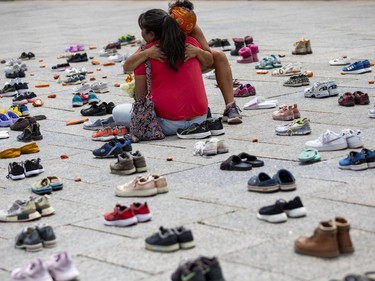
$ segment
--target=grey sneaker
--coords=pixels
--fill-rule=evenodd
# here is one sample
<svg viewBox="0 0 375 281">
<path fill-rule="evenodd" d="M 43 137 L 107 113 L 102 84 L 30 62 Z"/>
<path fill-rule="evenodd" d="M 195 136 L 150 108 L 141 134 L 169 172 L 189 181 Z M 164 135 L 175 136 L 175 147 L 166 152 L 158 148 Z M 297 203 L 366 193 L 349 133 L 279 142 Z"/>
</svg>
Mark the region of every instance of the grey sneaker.
<svg viewBox="0 0 375 281">
<path fill-rule="evenodd" d="M 38 232 L 35 228 L 31 227 L 27 227 L 27 228 L 23 230 L 20 234 L 18 234 L 15 240 L 15 248 L 20 249 L 26 249 L 26 251 L 30 252 L 34 252 L 42 250 L 43 246 L 42 241 Z"/>
<path fill-rule="evenodd" d="M 13 205 L 7 210 L 0 210 L 0 222 L 25 222 L 35 220 L 41 218 L 41 214 L 37 211 L 36 205 L 33 200 L 29 200 L 25 201 L 18 200 L 13 203 Z"/>
<path fill-rule="evenodd" d="M 306 135 L 311 133 L 311 127 L 310 129 L 309 119 L 305 118 L 301 120 L 296 120 L 292 122 L 287 123 L 287 124 L 278 126 L 274 129 L 277 135 L 287 136 L 296 135 Z"/>
<path fill-rule="evenodd" d="M 49 200 L 49 196 L 47 195 L 43 195 L 43 196 L 36 199 L 33 199 L 31 196 L 30 198 L 34 200 L 35 200 L 35 202 L 36 210 L 40 213 L 42 217 L 51 215 L 55 212 L 54 208 L 50 205 Z"/>
<path fill-rule="evenodd" d="M 222 119 L 223 121 L 228 123 L 229 124 L 237 124 L 242 123 L 242 117 L 240 113 L 241 111 L 234 101 L 233 103 L 227 106 L 223 114 L 223 118 Z"/>
<path fill-rule="evenodd" d="M 111 163 L 110 166 L 111 173 L 116 174 L 125 175 L 129 175 L 137 172 L 137 170 L 134 164 L 133 156 L 126 152 L 123 152 L 117 156 L 119 160 L 115 163 Z"/>
<path fill-rule="evenodd" d="M 146 172 L 147 170 L 147 166 L 145 158 L 141 152 L 137 150 L 135 153 L 132 153 L 133 160 L 135 168 L 136 168 L 136 172 L 140 173 L 141 172 Z"/>
<path fill-rule="evenodd" d="M 91 90 L 95 92 L 96 93 L 105 93 L 109 92 L 108 85 L 106 82 L 99 81 L 94 83 L 91 86 Z"/>
<path fill-rule="evenodd" d="M 90 121 L 84 122 L 83 129 L 89 130 L 96 131 L 103 128 L 108 127 L 113 128 L 115 127 L 115 123 L 113 118 L 111 115 L 110 117 L 103 119 L 98 119 L 94 121 Z"/>
<path fill-rule="evenodd" d="M 289 87 L 293 87 L 306 86 L 310 84 L 309 79 L 306 74 L 298 74 L 300 75 L 295 75 L 290 77 L 288 80 L 283 83 L 283 85 Z"/>
</svg>

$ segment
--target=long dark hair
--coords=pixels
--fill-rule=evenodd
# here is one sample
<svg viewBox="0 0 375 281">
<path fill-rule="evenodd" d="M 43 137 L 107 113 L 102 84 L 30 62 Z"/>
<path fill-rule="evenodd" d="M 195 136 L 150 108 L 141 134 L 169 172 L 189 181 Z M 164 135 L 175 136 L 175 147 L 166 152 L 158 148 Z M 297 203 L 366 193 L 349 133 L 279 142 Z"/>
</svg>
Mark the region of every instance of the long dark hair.
<svg viewBox="0 0 375 281">
<path fill-rule="evenodd" d="M 166 54 L 168 66 L 177 72 L 179 65 L 183 62 L 185 54 L 185 34 L 181 30 L 175 20 L 171 18 L 167 12 L 163 10 L 159 9 L 152 9 L 143 13 L 139 16 L 138 21 L 139 27 L 144 29 L 147 33 L 153 32 L 155 36 L 155 40 L 160 40 L 160 50 Z"/>
</svg>

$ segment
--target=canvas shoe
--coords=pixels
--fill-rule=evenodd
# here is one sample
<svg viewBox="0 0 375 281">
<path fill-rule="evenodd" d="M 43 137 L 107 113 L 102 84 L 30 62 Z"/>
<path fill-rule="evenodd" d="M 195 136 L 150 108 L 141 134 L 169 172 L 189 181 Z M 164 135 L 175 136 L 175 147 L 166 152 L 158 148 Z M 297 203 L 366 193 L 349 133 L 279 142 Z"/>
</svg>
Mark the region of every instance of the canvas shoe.
<svg viewBox="0 0 375 281">
<path fill-rule="evenodd" d="M 115 189 L 115 195 L 121 197 L 140 197 L 153 196 L 157 194 L 157 189 L 154 182 L 151 178 L 146 178 L 139 176 L 133 179 L 133 180 L 122 185 L 117 186 Z"/>
<path fill-rule="evenodd" d="M 3 222 L 24 222 L 36 220 L 41 218 L 41 215 L 37 210 L 34 200 L 28 200 L 24 201 L 18 200 L 13 203 L 13 205 L 7 210 L 0 210 L 0 221 Z"/>
<path fill-rule="evenodd" d="M 105 144 L 101 147 L 92 151 L 93 155 L 97 158 L 107 158 L 116 157 L 123 152 L 122 146 L 121 143 L 115 141 L 111 141 Z"/>
<path fill-rule="evenodd" d="M 41 160 L 40 158 L 36 158 L 38 159 L 26 160 L 24 163 L 25 172 L 25 176 L 28 177 L 34 176 L 44 172 L 43 166 L 40 164 Z"/>
<path fill-rule="evenodd" d="M 322 98 L 330 96 L 327 86 L 328 85 L 324 82 L 315 82 L 311 88 L 306 88 L 304 91 L 304 96 L 307 98 L 313 98 L 311 97 L 318 98 Z"/>
<path fill-rule="evenodd" d="M 348 149 L 349 148 L 356 148 L 363 147 L 363 142 L 361 132 L 360 130 L 355 130 L 357 131 L 347 128 L 349 129 L 343 129 L 341 132 L 341 133 L 345 140 L 346 139 Z"/>
<path fill-rule="evenodd" d="M 340 169 L 349 170 L 354 170 L 356 171 L 368 169 L 368 165 L 367 163 L 365 154 L 360 152 L 351 151 L 347 157 L 340 160 L 338 164 Z"/>
<path fill-rule="evenodd" d="M 68 281 L 77 279 L 79 277 L 79 273 L 77 269 L 74 265 L 71 258 L 68 254 L 67 252 L 61 252 L 57 254 L 52 256 L 44 262 L 44 264 L 53 280 L 58 281 Z"/>
<path fill-rule="evenodd" d="M 110 226 L 119 226 L 121 227 L 126 226 L 130 226 L 138 223 L 138 222 L 134 209 L 118 204 L 117 204 L 112 212 L 107 212 L 104 216 L 104 224 Z"/>
<path fill-rule="evenodd" d="M 11 162 L 13 163 L 9 163 L 8 169 L 8 173 L 7 178 L 14 180 L 24 179 L 25 177 L 25 171 L 24 167 L 23 162 Z"/>
<path fill-rule="evenodd" d="M 152 219 L 152 215 L 148 206 L 147 202 L 143 203 L 135 202 L 128 207 L 134 211 L 136 218 L 138 223 L 150 221 Z"/>
<path fill-rule="evenodd" d="M 202 122 L 201 124 L 194 123 L 189 127 L 185 129 L 181 128 L 177 129 L 177 136 L 182 139 L 199 139 L 208 137 L 212 134 L 211 133 L 206 122 Z"/>
<path fill-rule="evenodd" d="M 159 229 L 159 232 L 153 234 L 145 239 L 145 247 L 147 250 L 159 252 L 171 252 L 176 251 L 180 249 L 180 246 L 178 241 L 177 234 L 173 231 L 171 229 L 165 228 L 161 226 Z"/>
<path fill-rule="evenodd" d="M 20 249 L 24 249 L 29 252 L 35 252 L 39 251 L 43 249 L 43 244 L 40 236 L 38 231 L 33 227 L 27 227 L 18 234 L 15 239 L 15 248 Z"/>
<path fill-rule="evenodd" d="M 242 117 L 240 113 L 241 111 L 234 101 L 233 103 L 230 104 L 226 106 L 226 108 L 224 111 L 222 119 L 223 121 L 228 123 L 229 124 L 238 124 L 242 123 Z"/>
<path fill-rule="evenodd" d="M 40 258 L 32 261 L 28 264 L 23 267 L 14 269 L 11 274 L 11 280 L 14 281 L 26 281 L 24 280 L 31 281 L 54 281 Z"/>
<path fill-rule="evenodd" d="M 348 66 L 342 68 L 342 74 L 361 74 L 372 71 L 371 70 L 371 68 L 369 62 L 363 61 L 358 61 L 353 63 Z"/>
<path fill-rule="evenodd" d="M 305 118 L 301 120 L 296 120 L 291 122 L 284 125 L 277 126 L 275 129 L 277 135 L 285 136 L 298 135 L 306 135 L 311 133 L 311 131 L 309 119 Z"/>
<path fill-rule="evenodd" d="M 118 158 L 117 162 L 113 163 L 110 164 L 110 169 L 112 174 L 129 175 L 137 172 L 135 165 L 134 164 L 134 163 L 132 155 L 126 152 L 121 152 L 123 153 L 118 154 L 117 158 Z"/>
<path fill-rule="evenodd" d="M 342 134 L 338 134 L 332 131 L 328 130 L 320 136 L 316 140 L 308 141 L 305 143 L 305 147 L 308 148 L 314 148 L 318 150 L 319 151 L 326 151 L 339 150 L 344 149 L 348 147 L 348 143 L 346 139 Z"/>
<path fill-rule="evenodd" d="M 329 64 L 332 66 L 340 66 L 350 64 L 350 59 L 346 56 L 342 55 L 344 56 L 340 56 L 340 57 L 329 61 Z"/>
</svg>

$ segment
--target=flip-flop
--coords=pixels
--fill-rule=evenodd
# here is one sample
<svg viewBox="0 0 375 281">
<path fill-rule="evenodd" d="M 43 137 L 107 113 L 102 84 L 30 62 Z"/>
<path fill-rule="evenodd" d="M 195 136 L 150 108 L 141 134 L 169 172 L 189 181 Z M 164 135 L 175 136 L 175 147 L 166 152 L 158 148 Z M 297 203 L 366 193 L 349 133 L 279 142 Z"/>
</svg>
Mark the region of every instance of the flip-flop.
<svg viewBox="0 0 375 281">
<path fill-rule="evenodd" d="M 238 154 L 238 156 L 241 160 L 242 162 L 247 163 L 251 165 L 253 166 L 251 167 L 260 167 L 264 166 L 264 161 L 257 159 L 257 157 L 253 155 L 251 155 L 245 152 L 241 152 L 243 153 Z"/>
<path fill-rule="evenodd" d="M 228 158 L 228 159 L 221 163 L 220 168 L 222 170 L 241 171 L 247 171 L 252 169 L 252 165 L 250 163 L 244 162 L 242 160 L 239 156 L 235 155 L 233 155 Z"/>
<path fill-rule="evenodd" d="M 302 162 L 316 161 L 320 160 L 320 156 L 318 152 L 318 150 L 311 148 L 306 148 L 300 153 L 298 159 Z"/>
<path fill-rule="evenodd" d="M 62 189 L 63 187 L 63 183 L 59 177 L 55 176 L 50 176 L 46 177 L 48 178 L 50 182 L 50 186 L 52 187 L 52 191 L 57 191 Z"/>
</svg>

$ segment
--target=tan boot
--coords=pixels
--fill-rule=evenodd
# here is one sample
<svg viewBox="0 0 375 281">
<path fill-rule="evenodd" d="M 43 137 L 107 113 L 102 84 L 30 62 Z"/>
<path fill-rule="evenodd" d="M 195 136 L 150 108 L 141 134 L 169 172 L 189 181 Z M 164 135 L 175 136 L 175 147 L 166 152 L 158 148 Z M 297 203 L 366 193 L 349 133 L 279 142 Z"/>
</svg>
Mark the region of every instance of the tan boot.
<svg viewBox="0 0 375 281">
<path fill-rule="evenodd" d="M 306 54 L 312 54 L 312 52 L 310 40 L 305 40 Z"/>
<path fill-rule="evenodd" d="M 293 55 L 302 55 L 307 53 L 305 41 L 305 39 L 303 38 L 294 43 L 294 50 L 292 52 Z"/>
<path fill-rule="evenodd" d="M 353 247 L 349 232 L 350 228 L 350 223 L 344 218 L 340 217 L 336 217 L 334 223 L 336 224 L 337 230 L 337 235 L 338 245 L 340 253 L 350 253 L 354 252 L 354 247 Z"/>
<path fill-rule="evenodd" d="M 340 253 L 338 245 L 337 236 L 337 230 L 336 226 L 333 222 L 329 221 L 324 221 L 319 224 L 319 227 L 316 228 L 313 235 L 309 237 L 299 237 L 295 242 L 295 250 L 297 253 L 319 257 L 328 258 L 338 257 Z"/>
</svg>

